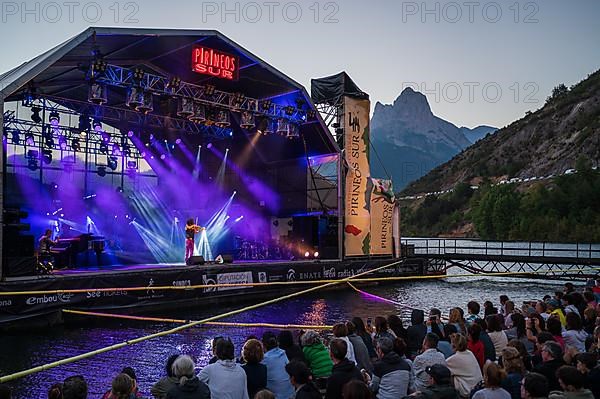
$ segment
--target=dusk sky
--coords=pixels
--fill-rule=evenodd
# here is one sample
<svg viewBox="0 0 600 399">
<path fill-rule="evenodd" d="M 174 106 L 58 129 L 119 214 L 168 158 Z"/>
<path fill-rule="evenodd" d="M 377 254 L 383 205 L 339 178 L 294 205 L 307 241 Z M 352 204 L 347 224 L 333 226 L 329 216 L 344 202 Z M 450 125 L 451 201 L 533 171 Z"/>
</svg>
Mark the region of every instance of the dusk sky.
<svg viewBox="0 0 600 399">
<path fill-rule="evenodd" d="M 2 2 L 2 56 L 0 60 L 1 73 L 47 50 L 90 26 L 158 27 L 218 30 L 310 89 L 310 79 L 346 70 L 362 89 L 370 94 L 373 108 L 375 102 L 392 103 L 404 87 L 410 86 L 426 94 L 435 114 L 458 125 L 473 127 L 482 123 L 502 127 L 523 116 L 526 111 L 541 107 L 552 88 L 561 82 L 572 85 L 600 67 L 600 0 L 474 1 L 375 1 L 240 2 L 184 1 L 180 0 L 131 2 L 110 0 L 74 2 L 69 7 L 63 2 Z"/>
</svg>

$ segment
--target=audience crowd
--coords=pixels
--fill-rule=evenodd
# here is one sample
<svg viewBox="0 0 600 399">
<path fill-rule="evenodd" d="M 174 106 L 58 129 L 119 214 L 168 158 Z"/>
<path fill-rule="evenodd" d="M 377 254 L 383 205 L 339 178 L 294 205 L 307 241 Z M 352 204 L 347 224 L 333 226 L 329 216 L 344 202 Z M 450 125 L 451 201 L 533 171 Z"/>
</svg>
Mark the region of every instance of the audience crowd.
<svg viewBox="0 0 600 399">
<path fill-rule="evenodd" d="M 466 398 L 481 399 L 587 399 L 600 398 L 600 367 L 598 363 L 600 351 L 600 281 L 578 290 L 570 283 L 565 284 L 564 290 L 545 297 L 541 300 L 516 304 L 505 295 L 500 296 L 498 308 L 489 300 L 481 306 L 476 300 L 466 303 L 466 312 L 460 307 L 452 308 L 445 317 L 439 309 L 431 309 L 428 314 L 421 310 L 413 309 L 409 327 L 396 315 L 365 320 L 356 317 L 349 321 L 335 325 L 331 335 L 323 336 L 312 330 L 302 331 L 296 336 L 289 331 L 265 332 L 260 340 L 253 336 L 248 338 L 241 349 L 238 359 L 231 339 L 218 337 L 213 340 L 213 357 L 207 366 L 198 371 L 193 358 L 184 354 L 170 356 L 166 362 L 165 375 L 156 382 L 147 394 L 139 392 L 135 371 L 127 366 L 114 379 L 101 399 L 133 399 L 137 398 L 176 399 L 395 399 L 405 398 L 442 399 Z M 58 399 L 88 399 L 87 384 L 83 376 L 70 376 L 63 383 L 51 385 L 47 398 Z M 11 399 L 9 387 L 0 385 L 0 399 Z"/>
</svg>

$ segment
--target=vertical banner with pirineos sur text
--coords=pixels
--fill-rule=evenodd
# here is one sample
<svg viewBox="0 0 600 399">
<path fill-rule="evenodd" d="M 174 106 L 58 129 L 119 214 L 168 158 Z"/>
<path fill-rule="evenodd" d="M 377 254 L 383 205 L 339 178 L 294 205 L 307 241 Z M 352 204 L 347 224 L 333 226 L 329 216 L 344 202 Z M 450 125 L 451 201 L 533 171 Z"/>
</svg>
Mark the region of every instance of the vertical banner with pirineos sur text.
<svg viewBox="0 0 600 399">
<path fill-rule="evenodd" d="M 369 162 L 369 119 L 370 103 L 368 99 L 358 99 L 344 96 L 344 147 L 345 157 L 348 167 L 345 180 L 345 211 L 344 240 L 345 256 L 355 256 L 368 255 L 370 248 L 370 201 L 368 201 L 368 180 L 370 175 Z"/>
<path fill-rule="evenodd" d="M 393 255 L 393 224 L 395 199 L 391 180 L 370 178 L 372 188 L 370 198 L 371 229 L 370 254 L 375 255 Z"/>
</svg>

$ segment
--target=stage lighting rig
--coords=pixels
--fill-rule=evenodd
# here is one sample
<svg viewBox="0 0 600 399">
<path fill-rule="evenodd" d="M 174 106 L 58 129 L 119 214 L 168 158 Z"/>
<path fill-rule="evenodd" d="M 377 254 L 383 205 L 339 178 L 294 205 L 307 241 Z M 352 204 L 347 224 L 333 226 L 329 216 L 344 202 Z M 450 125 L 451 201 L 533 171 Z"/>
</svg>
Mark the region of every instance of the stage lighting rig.
<svg viewBox="0 0 600 399">
<path fill-rule="evenodd" d="M 289 122 L 287 119 L 283 118 L 278 118 L 277 122 L 277 126 L 276 133 L 279 135 L 283 136 L 287 136 L 288 132 L 288 128 Z"/>
<path fill-rule="evenodd" d="M 288 126 L 288 130 L 286 136 L 286 138 L 290 139 L 294 139 L 299 137 L 300 136 L 299 131 L 299 126 L 293 123 L 290 123 Z"/>
<path fill-rule="evenodd" d="M 254 114 L 248 111 L 244 111 L 241 113 L 240 122 L 240 127 L 243 129 L 247 129 L 247 130 L 251 129 L 255 127 L 255 119 Z"/>
<path fill-rule="evenodd" d="M 28 164 L 28 168 L 32 171 L 36 171 L 38 168 L 38 164 L 39 152 L 35 150 L 28 150 L 27 155 Z"/>
<path fill-rule="evenodd" d="M 98 166 L 97 168 L 97 172 L 98 176 L 103 177 L 107 176 L 106 175 L 106 166 Z"/>
<path fill-rule="evenodd" d="M 177 115 L 181 118 L 188 118 L 194 114 L 194 110 L 195 102 L 193 99 L 187 97 L 183 97 L 179 99 L 178 104 Z"/>
<path fill-rule="evenodd" d="M 125 103 L 130 108 L 135 109 L 143 104 L 143 89 L 140 87 L 135 85 L 130 87 L 127 91 L 127 95 Z"/>
<path fill-rule="evenodd" d="M 59 139 L 59 148 L 64 151 L 65 150 L 67 149 L 67 141 L 65 136 L 60 136 Z"/>
<path fill-rule="evenodd" d="M 273 104 L 271 100 L 262 100 L 264 101 L 260 101 L 259 105 L 261 110 L 267 112 L 271 109 L 272 105 Z"/>
<path fill-rule="evenodd" d="M 240 108 L 243 103 L 245 99 L 245 95 L 243 93 L 237 92 L 233 94 L 232 94 L 230 98 L 230 105 L 234 107 L 235 108 Z"/>
<path fill-rule="evenodd" d="M 205 121 L 206 121 L 206 110 L 204 105 L 198 102 L 194 102 L 193 105 L 193 111 L 192 115 L 189 116 L 189 120 L 192 122 L 197 123 L 201 123 Z"/>
<path fill-rule="evenodd" d="M 216 118 L 215 125 L 222 128 L 228 127 L 230 126 L 229 115 L 228 111 L 224 110 L 221 110 L 217 112 L 217 116 Z"/>
<path fill-rule="evenodd" d="M 91 125 L 90 121 L 89 116 L 83 114 L 79 116 L 78 126 L 79 130 L 84 131 L 90 130 L 91 129 Z"/>
<path fill-rule="evenodd" d="M 98 133 L 102 131 L 102 123 L 98 120 L 94 120 L 93 125 L 94 131 Z"/>
<path fill-rule="evenodd" d="M 13 144 L 19 145 L 21 141 L 20 134 L 21 132 L 17 129 L 16 129 L 12 131 L 11 136 L 11 140 Z"/>
<path fill-rule="evenodd" d="M 38 123 L 38 124 L 42 122 L 42 119 L 40 115 L 41 108 L 37 106 L 35 106 L 31 108 L 32 113 L 31 118 L 31 119 L 34 123 Z"/>
<path fill-rule="evenodd" d="M 88 101 L 94 104 L 99 105 L 105 104 L 107 101 L 107 86 L 104 84 L 92 81 L 89 86 L 88 93 Z"/>
<path fill-rule="evenodd" d="M 79 152 L 81 149 L 80 141 L 79 138 L 73 138 L 71 143 L 71 147 L 74 152 Z"/>
<path fill-rule="evenodd" d="M 108 145 L 104 141 L 100 143 L 99 147 L 99 151 L 103 154 L 107 154 L 108 150 Z"/>
<path fill-rule="evenodd" d="M 176 76 L 172 76 L 166 86 L 166 88 L 170 90 L 173 93 L 177 91 L 181 85 L 181 78 L 180 78 Z"/>
<path fill-rule="evenodd" d="M 97 55 L 96 56 L 91 65 L 91 72 L 92 78 L 98 75 L 101 75 L 105 73 L 107 69 L 107 62 L 101 57 Z"/>
<path fill-rule="evenodd" d="M 145 73 L 145 72 L 143 69 L 139 68 L 135 68 L 132 72 L 132 77 L 135 81 L 140 82 L 143 80 Z"/>
</svg>

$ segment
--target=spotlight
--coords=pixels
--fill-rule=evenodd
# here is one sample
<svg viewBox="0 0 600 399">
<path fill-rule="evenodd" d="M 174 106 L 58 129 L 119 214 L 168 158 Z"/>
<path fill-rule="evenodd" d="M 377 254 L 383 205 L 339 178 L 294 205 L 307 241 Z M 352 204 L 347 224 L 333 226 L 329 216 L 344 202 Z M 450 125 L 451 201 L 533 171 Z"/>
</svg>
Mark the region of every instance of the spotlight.
<svg viewBox="0 0 600 399">
<path fill-rule="evenodd" d="M 113 155 L 118 157 L 122 155 L 121 149 L 117 143 L 113 143 L 112 148 L 112 155 Z"/>
<path fill-rule="evenodd" d="M 251 129 L 255 127 L 255 119 L 254 115 L 250 112 L 249 111 L 245 111 L 241 113 L 240 122 L 240 127 L 243 129 Z"/>
<path fill-rule="evenodd" d="M 259 103 L 260 107 L 263 111 L 269 111 L 272 105 L 272 101 L 270 100 L 264 100 Z"/>
<path fill-rule="evenodd" d="M 38 168 L 38 164 L 39 152 L 35 150 L 28 150 L 27 154 L 28 166 L 26 167 L 32 171 L 36 171 Z"/>
<path fill-rule="evenodd" d="M 66 136 L 60 136 L 59 139 L 59 148 L 64 151 L 65 150 L 67 149 L 67 141 L 65 137 Z"/>
<path fill-rule="evenodd" d="M 52 151 L 46 149 L 42 151 L 42 155 L 43 161 L 46 165 L 51 164 L 52 160 L 53 160 Z"/>
<path fill-rule="evenodd" d="M 133 169 L 133 170 L 137 169 L 137 165 L 136 161 L 132 160 L 128 160 L 130 161 L 127 161 L 127 169 Z"/>
<path fill-rule="evenodd" d="M 319 257 L 319 253 L 320 252 L 316 251 L 314 253 L 314 258 L 318 258 Z"/>
<path fill-rule="evenodd" d="M 242 214 L 240 217 L 236 218 L 234 222 L 236 223 L 242 220 L 244 217 Z"/>
<path fill-rule="evenodd" d="M 294 114 L 295 110 L 296 109 L 292 106 L 287 106 L 283 108 L 286 115 L 291 116 Z"/>
<path fill-rule="evenodd" d="M 94 119 L 93 124 L 94 131 L 98 132 L 98 133 L 102 131 L 102 124 L 99 120 L 95 120 Z"/>
<path fill-rule="evenodd" d="M 214 94 L 216 90 L 216 86 L 210 84 L 206 84 L 205 87 L 204 94 L 208 96 L 212 96 Z"/>
<path fill-rule="evenodd" d="M 88 102 L 90 102 L 97 105 L 101 105 L 107 102 L 107 88 L 105 84 L 95 82 L 91 82 L 89 86 L 88 93 Z"/>
<path fill-rule="evenodd" d="M 160 158 L 161 160 L 165 160 L 166 156 L 165 154 L 161 154 Z"/>
<path fill-rule="evenodd" d="M 78 152 L 81 150 L 80 141 L 78 138 L 73 138 L 72 140 L 71 147 L 73 151 Z"/>
<path fill-rule="evenodd" d="M 123 143 L 122 154 L 128 157 L 131 156 L 131 150 L 128 144 L 125 143 L 124 145 Z"/>
<path fill-rule="evenodd" d="M 116 188 L 116 192 L 121 193 L 123 193 L 124 189 L 123 191 L 123 187 L 119 186 Z M 128 216 L 127 217 L 128 219 Z"/>
<path fill-rule="evenodd" d="M 107 160 L 107 165 L 110 169 L 114 171 L 117 169 L 118 165 L 118 158 L 114 156 L 110 156 Z"/>
<path fill-rule="evenodd" d="M 39 107 L 35 106 L 31 108 L 32 113 L 31 118 L 31 120 L 36 123 L 41 123 L 42 121 L 42 117 L 41 119 L 40 114 L 41 108 Z"/>
<path fill-rule="evenodd" d="M 90 120 L 88 116 L 84 114 L 79 116 L 78 126 L 79 128 L 82 132 L 85 131 L 89 130 L 91 127 Z"/>
<path fill-rule="evenodd" d="M 57 127 L 60 121 L 60 116 L 58 112 L 54 110 L 55 111 L 50 112 L 49 116 L 49 120 L 50 124 L 54 127 Z"/>
<path fill-rule="evenodd" d="M 102 141 L 106 143 L 110 143 L 111 139 L 111 135 L 108 133 L 103 131 L 101 134 Z"/>
<path fill-rule="evenodd" d="M 307 112 L 307 118 L 309 121 L 317 119 L 316 118 L 316 111 L 312 109 L 309 109 Z"/>
<path fill-rule="evenodd" d="M 305 258 L 311 257 L 310 256 L 310 252 L 308 251 L 307 250 L 304 254 Z"/>
<path fill-rule="evenodd" d="M 13 144 L 19 145 L 20 143 L 20 131 L 18 130 L 14 130 L 11 134 L 11 140 Z"/>
<path fill-rule="evenodd" d="M 169 81 L 166 87 L 172 92 L 174 92 L 179 88 L 181 84 L 181 80 L 180 78 L 176 76 L 172 76 Z"/>
<path fill-rule="evenodd" d="M 107 176 L 106 175 L 106 167 L 104 166 L 98 166 L 97 168 L 97 172 L 98 176 L 103 177 Z"/>
<path fill-rule="evenodd" d="M 134 136 L 134 132 L 131 130 L 130 129 L 127 133 L 127 137 L 128 137 L 130 138 Z"/>
<path fill-rule="evenodd" d="M 174 142 L 178 145 L 181 144 L 182 140 L 180 138 L 176 139 L 176 142 Z"/>
<path fill-rule="evenodd" d="M 206 110 L 204 105 L 198 102 L 193 102 L 193 113 L 189 116 L 189 120 L 192 122 L 197 123 L 201 123 L 205 121 L 206 121 Z"/>
<path fill-rule="evenodd" d="M 287 119 L 283 118 L 278 118 L 277 122 L 277 126 L 276 133 L 283 136 L 286 136 L 288 132 L 288 125 L 289 123 Z"/>
<path fill-rule="evenodd" d="M 133 109 L 135 109 L 141 105 L 143 104 L 143 90 L 138 86 L 132 86 L 128 89 L 127 94 L 126 100 L 125 102 L 127 106 Z"/>
<path fill-rule="evenodd" d="M 234 107 L 235 108 L 240 108 L 243 103 L 245 99 L 245 95 L 243 93 L 237 92 L 230 97 L 230 105 Z"/>
<path fill-rule="evenodd" d="M 133 79 L 140 81 L 144 78 L 144 74 L 145 74 L 144 70 L 140 68 L 135 68 L 133 71 Z"/>
<path fill-rule="evenodd" d="M 216 117 L 215 125 L 222 128 L 228 127 L 230 126 L 229 115 L 228 111 L 224 110 L 220 110 L 217 114 L 217 119 Z"/>
<path fill-rule="evenodd" d="M 194 114 L 194 110 L 195 102 L 191 98 L 183 97 L 178 102 L 177 116 L 181 118 L 188 118 Z"/>
<path fill-rule="evenodd" d="M 103 58 L 99 57 L 98 57 L 96 58 L 95 58 L 91 66 L 92 72 L 94 74 L 101 74 L 105 72 L 107 68 L 107 63 Z"/>
<path fill-rule="evenodd" d="M 142 96 L 142 101 L 141 105 L 137 106 L 136 109 L 137 111 L 145 114 L 153 111 L 153 96 L 152 92 L 147 91 L 143 91 Z"/>
<path fill-rule="evenodd" d="M 286 136 L 286 138 L 291 139 L 297 138 L 301 135 L 299 133 L 299 129 L 298 125 L 292 123 L 288 125 L 288 130 Z"/>
<path fill-rule="evenodd" d="M 34 146 L 35 144 L 35 142 L 33 134 L 29 132 L 30 133 L 26 133 L 25 138 L 25 142 L 27 146 Z M 14 136 L 13 138 L 13 143 L 14 141 Z"/>
<path fill-rule="evenodd" d="M 212 148 L 213 144 L 212 146 L 212 143 L 208 143 L 207 146 L 208 149 Z"/>
</svg>

